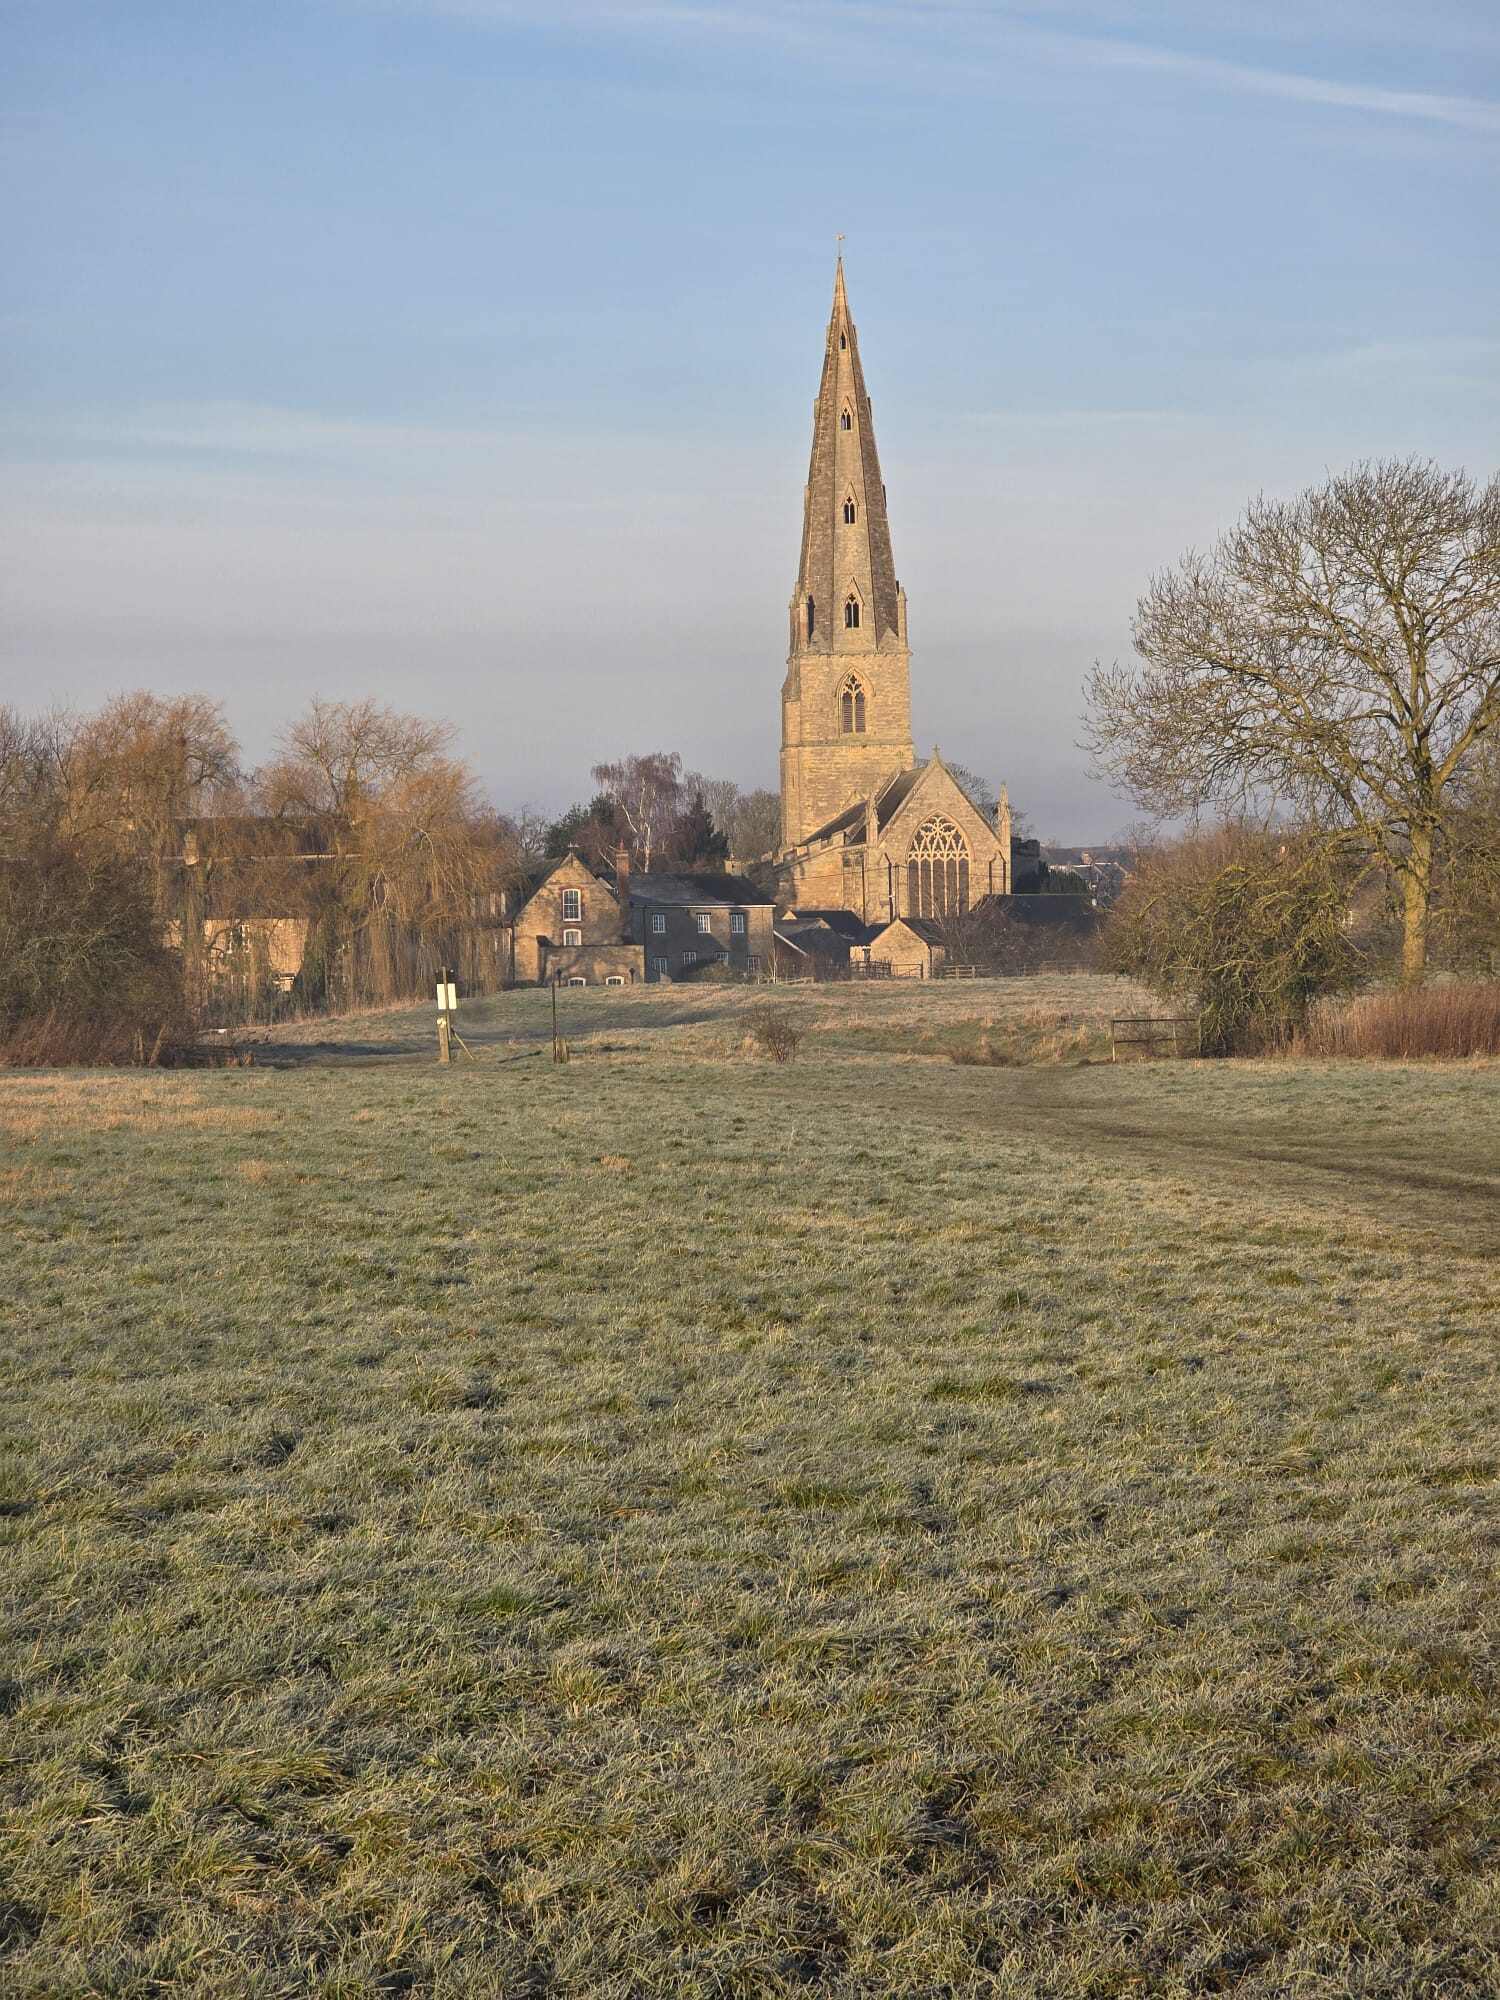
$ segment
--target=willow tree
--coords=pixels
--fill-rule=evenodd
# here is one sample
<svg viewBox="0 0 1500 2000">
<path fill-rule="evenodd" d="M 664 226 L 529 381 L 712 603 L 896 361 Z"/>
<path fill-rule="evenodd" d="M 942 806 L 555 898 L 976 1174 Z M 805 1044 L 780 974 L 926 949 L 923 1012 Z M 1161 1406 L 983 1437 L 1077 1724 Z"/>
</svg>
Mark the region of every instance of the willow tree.
<svg viewBox="0 0 1500 2000">
<path fill-rule="evenodd" d="M 257 776 L 261 808 L 277 818 L 302 823 L 317 834 L 316 867 L 306 871 L 305 908 L 313 920 L 328 986 L 337 1000 L 392 997 L 432 968 L 428 962 L 474 923 L 515 862 L 508 833 L 482 803 L 468 766 L 447 754 L 452 734 L 448 726 L 394 711 L 374 701 L 338 702 L 313 700 L 304 716 L 283 732 L 279 757 Z"/>
<path fill-rule="evenodd" d="M 1090 741 L 1097 764 L 1155 816 L 1194 815 L 1211 806 L 1232 813 L 1278 805 L 1383 861 L 1400 887 L 1404 974 L 1418 980 L 1425 971 L 1435 860 L 1449 794 L 1483 738 L 1500 723 L 1500 478 L 1481 488 L 1464 474 L 1409 460 L 1363 464 L 1288 503 L 1260 498 L 1207 555 L 1192 554 L 1153 581 L 1138 606 L 1132 637 L 1141 665 L 1096 669 L 1088 687 Z"/>
</svg>

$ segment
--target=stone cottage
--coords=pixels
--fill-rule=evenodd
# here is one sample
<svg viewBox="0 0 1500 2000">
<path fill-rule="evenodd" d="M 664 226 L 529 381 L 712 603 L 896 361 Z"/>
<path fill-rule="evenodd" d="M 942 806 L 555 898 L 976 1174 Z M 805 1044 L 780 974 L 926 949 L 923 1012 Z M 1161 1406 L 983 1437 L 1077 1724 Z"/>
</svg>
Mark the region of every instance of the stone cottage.
<svg viewBox="0 0 1500 2000">
<path fill-rule="evenodd" d="M 510 978 L 517 983 L 626 986 L 645 978 L 644 951 L 632 937 L 628 897 L 623 900 L 615 885 L 592 870 L 572 849 L 537 882 L 513 921 L 510 936 Z"/>
</svg>

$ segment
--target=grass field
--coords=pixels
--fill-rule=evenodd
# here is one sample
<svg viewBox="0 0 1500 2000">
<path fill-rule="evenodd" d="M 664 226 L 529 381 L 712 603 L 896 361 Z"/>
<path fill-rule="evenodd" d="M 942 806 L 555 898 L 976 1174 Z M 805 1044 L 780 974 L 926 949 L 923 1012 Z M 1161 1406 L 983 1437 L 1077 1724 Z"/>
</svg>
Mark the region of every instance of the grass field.
<svg viewBox="0 0 1500 2000">
<path fill-rule="evenodd" d="M 7 1377 L 0 1510 L 5 1606 L 0 1992 L 8 1996 L 992 1995 L 1492 1996 L 1500 1992 L 1500 1066 L 1088 1064 L 1119 991 L 1083 982 L 790 996 L 813 1030 L 787 1068 L 744 1053 L 743 996 L 718 990 L 565 996 L 571 1063 L 534 1056 L 546 996 L 519 993 L 464 1012 L 477 1064 L 437 1070 L 428 1013 L 287 1029 L 248 1071 L 0 1076 Z M 982 1040 L 1041 1060 L 997 1069 L 940 1059 Z"/>
</svg>

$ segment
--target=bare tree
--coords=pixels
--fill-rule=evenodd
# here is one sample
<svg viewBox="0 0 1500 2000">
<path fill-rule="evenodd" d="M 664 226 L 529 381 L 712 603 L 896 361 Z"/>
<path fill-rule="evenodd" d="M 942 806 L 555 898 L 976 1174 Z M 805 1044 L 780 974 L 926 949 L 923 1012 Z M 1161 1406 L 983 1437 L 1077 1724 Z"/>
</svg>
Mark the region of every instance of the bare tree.
<svg viewBox="0 0 1500 2000">
<path fill-rule="evenodd" d="M 974 807 L 982 814 L 991 816 L 998 802 L 998 794 L 989 780 L 965 765 L 945 759 L 947 770 Z"/>
<path fill-rule="evenodd" d="M 200 694 L 164 698 L 138 690 L 108 702 L 102 709 L 73 723 L 54 723 L 66 803 L 65 830 L 70 838 L 146 861 L 160 873 L 181 849 L 185 820 L 211 812 L 234 798 L 239 780 L 237 746 L 225 723 L 221 705 Z"/>
<path fill-rule="evenodd" d="M 740 788 L 733 779 L 712 778 L 695 771 L 688 771 L 681 776 L 684 801 L 700 796 L 716 828 L 727 834 L 741 798 Z"/>
<path fill-rule="evenodd" d="M 781 842 L 781 809 L 779 793 L 765 788 L 759 788 L 740 794 L 725 829 L 730 839 L 731 853 L 746 864 L 767 859 L 775 854 Z"/>
<path fill-rule="evenodd" d="M 781 825 L 780 794 L 762 788 L 745 792 L 731 779 L 713 779 L 692 771 L 682 779 L 684 798 L 689 799 L 700 793 L 716 827 L 727 836 L 731 856 L 746 865 L 771 856 L 779 845 Z"/>
<path fill-rule="evenodd" d="M 1456 785 L 1454 802 L 1445 824 L 1445 854 L 1441 885 L 1441 919 L 1454 964 L 1500 973 L 1500 731 L 1488 736 Z"/>
<path fill-rule="evenodd" d="M 1208 555 L 1188 554 L 1176 569 L 1155 577 L 1137 609 L 1133 640 L 1144 667 L 1096 669 L 1087 688 L 1094 759 L 1147 810 L 1162 816 L 1194 814 L 1209 804 L 1238 811 L 1275 802 L 1380 858 L 1397 880 L 1403 900 L 1403 973 L 1420 980 L 1426 964 L 1435 857 L 1448 792 L 1481 739 L 1500 721 L 1500 478 L 1480 488 L 1464 474 L 1412 460 L 1364 464 L 1287 504 L 1260 498 Z"/>
<path fill-rule="evenodd" d="M 611 801 L 629 836 L 633 862 L 646 872 L 651 870 L 653 854 L 664 845 L 684 804 L 681 755 L 674 753 L 657 752 L 631 756 L 592 767 L 591 778 Z"/>
<path fill-rule="evenodd" d="M 27 717 L 10 708 L 0 706 L 0 857 L 17 857 L 27 851 L 41 836 L 56 833 L 64 808 L 62 777 L 70 724 L 65 716 Z"/>
<path fill-rule="evenodd" d="M 518 861 L 514 841 L 480 802 L 467 766 L 446 754 L 452 731 L 445 725 L 398 713 L 369 699 L 354 703 L 317 701 L 284 734 L 282 755 L 257 777 L 262 808 L 276 817 L 305 821 L 319 832 L 317 866 L 306 873 L 308 914 L 314 918 L 328 986 L 337 1001 L 352 999 L 359 990 L 387 998 L 411 983 L 401 959 L 406 943 L 463 928 L 487 896 L 502 886 Z"/>
</svg>

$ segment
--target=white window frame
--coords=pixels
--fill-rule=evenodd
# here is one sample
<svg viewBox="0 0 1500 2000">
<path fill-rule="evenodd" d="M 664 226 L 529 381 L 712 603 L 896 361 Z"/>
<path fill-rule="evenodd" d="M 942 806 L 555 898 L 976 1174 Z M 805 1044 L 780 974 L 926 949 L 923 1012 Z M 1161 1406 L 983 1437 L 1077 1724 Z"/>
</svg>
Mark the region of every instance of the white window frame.
<svg viewBox="0 0 1500 2000">
<path fill-rule="evenodd" d="M 577 928 L 564 928 L 562 942 L 565 947 L 579 947 L 582 943 L 581 930 Z"/>
<path fill-rule="evenodd" d="M 752 974 L 758 974 L 761 969 L 761 957 L 756 954 L 750 954 L 747 959 L 747 971 Z"/>
<path fill-rule="evenodd" d="M 657 912 L 651 915 L 651 930 L 653 934 L 664 934 L 667 927 L 666 917 L 664 913 Z"/>
<path fill-rule="evenodd" d="M 562 918 L 564 922 L 582 922 L 582 891 L 578 888 L 563 888 L 562 893 Z"/>
<path fill-rule="evenodd" d="M 575 974 L 567 977 L 565 984 L 570 987 L 586 987 L 588 983 L 586 976 Z"/>
<path fill-rule="evenodd" d="M 712 934 L 712 914 L 708 912 L 695 912 L 695 918 L 696 928 L 699 934 Z"/>
<path fill-rule="evenodd" d="M 730 932 L 732 937 L 746 937 L 748 928 L 746 912 L 735 911 L 730 914 Z"/>
<path fill-rule="evenodd" d="M 698 961 L 698 955 L 696 951 L 692 950 L 683 951 L 682 958 L 682 963 L 684 967 L 696 965 Z"/>
<path fill-rule="evenodd" d="M 604 981 L 605 987 L 624 987 L 626 983 L 625 976 L 617 974 L 615 975 L 607 975 Z"/>
<path fill-rule="evenodd" d="M 670 960 L 666 957 L 655 957 L 652 962 L 653 969 L 659 978 L 669 975 L 670 970 Z"/>
</svg>

